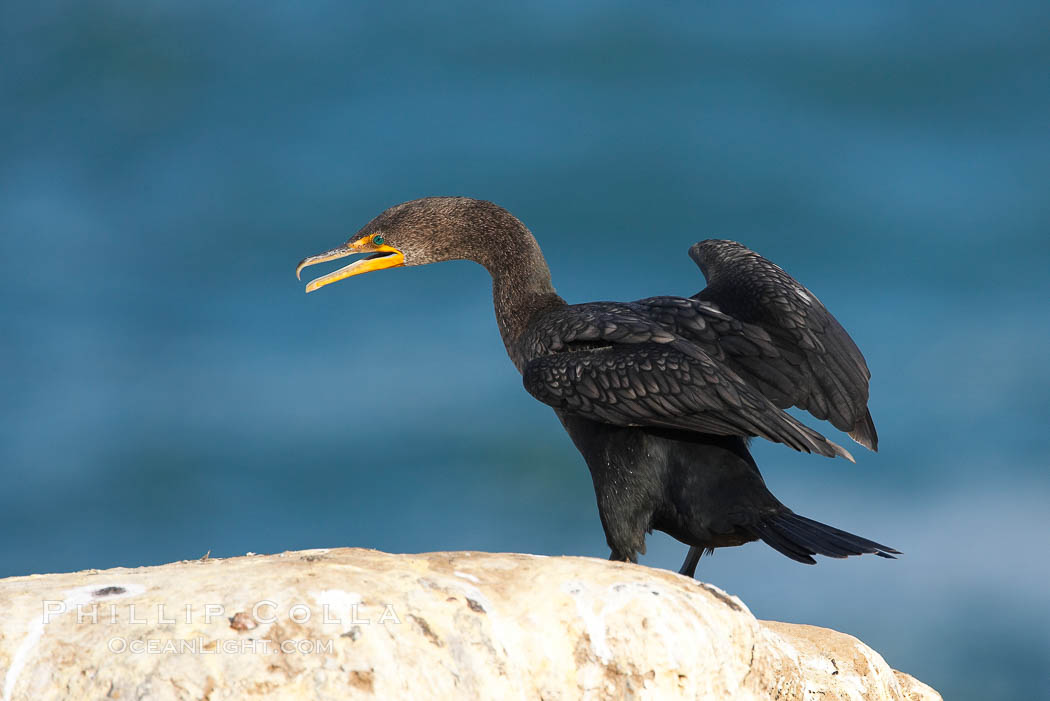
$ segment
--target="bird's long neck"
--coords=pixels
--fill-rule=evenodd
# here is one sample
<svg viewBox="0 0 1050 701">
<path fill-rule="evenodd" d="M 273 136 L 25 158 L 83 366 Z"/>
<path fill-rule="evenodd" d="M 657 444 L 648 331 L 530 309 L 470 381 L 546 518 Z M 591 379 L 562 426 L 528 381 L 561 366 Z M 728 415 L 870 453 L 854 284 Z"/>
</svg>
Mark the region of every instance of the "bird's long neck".
<svg viewBox="0 0 1050 701">
<path fill-rule="evenodd" d="M 524 357 L 519 343 L 530 323 L 538 314 L 565 305 L 565 301 L 557 294 L 552 284 L 549 268 L 537 242 L 529 230 L 519 221 L 515 220 L 516 227 L 508 227 L 501 232 L 499 250 L 487 260 L 481 261 L 491 274 L 493 281 L 493 295 L 496 318 L 507 352 L 520 372 L 529 358 Z"/>
</svg>

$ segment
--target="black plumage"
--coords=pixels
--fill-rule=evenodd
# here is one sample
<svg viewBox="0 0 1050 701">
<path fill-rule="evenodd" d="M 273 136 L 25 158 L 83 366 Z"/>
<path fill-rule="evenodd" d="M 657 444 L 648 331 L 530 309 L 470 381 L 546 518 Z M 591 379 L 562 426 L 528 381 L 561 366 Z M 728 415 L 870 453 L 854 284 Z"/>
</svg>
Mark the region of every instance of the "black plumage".
<svg viewBox="0 0 1050 701">
<path fill-rule="evenodd" d="M 815 295 L 770 261 L 733 241 L 709 240 L 695 244 L 688 252 L 707 279 L 707 287 L 692 297 L 654 297 L 633 302 L 599 302 L 569 305 L 555 293 L 543 255 L 528 229 L 505 210 L 489 202 L 462 198 L 427 198 L 392 207 L 366 225 L 343 246 L 301 262 L 299 268 L 356 253 L 374 254 L 310 283 L 307 291 L 370 270 L 460 259 L 478 261 L 491 272 L 497 321 L 507 350 L 531 396 L 553 408 L 589 467 L 612 559 L 634 561 L 645 548 L 645 533 L 660 529 L 692 547 L 681 571 L 692 576 L 703 551 L 761 540 L 791 559 L 812 564 L 814 554 L 836 557 L 869 553 L 891 558 L 895 550 L 795 514 L 771 495 L 748 449 L 747 440 L 755 435 L 806 452 L 852 459 L 848 452 L 782 410 L 793 405 L 829 421 L 866 448 L 877 449 L 877 435 L 867 406 L 869 371 L 857 346 Z"/>
</svg>

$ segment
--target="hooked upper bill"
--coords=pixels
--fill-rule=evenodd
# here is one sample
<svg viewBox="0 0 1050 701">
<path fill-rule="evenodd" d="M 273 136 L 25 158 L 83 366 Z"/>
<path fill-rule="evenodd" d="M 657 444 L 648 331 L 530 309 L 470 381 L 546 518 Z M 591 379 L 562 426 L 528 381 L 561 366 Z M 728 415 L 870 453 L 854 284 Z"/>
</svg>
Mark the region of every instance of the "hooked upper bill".
<svg viewBox="0 0 1050 701">
<path fill-rule="evenodd" d="M 375 234 L 338 247 L 323 253 L 305 258 L 298 265 L 296 269 L 297 278 L 301 280 L 301 271 L 308 266 L 353 255 L 365 253 L 374 253 L 367 258 L 358 260 L 344 267 L 313 280 L 307 285 L 305 291 L 309 293 L 327 285 L 349 277 L 377 270 L 404 266 L 404 254 L 392 246 L 374 242 Z"/>
</svg>

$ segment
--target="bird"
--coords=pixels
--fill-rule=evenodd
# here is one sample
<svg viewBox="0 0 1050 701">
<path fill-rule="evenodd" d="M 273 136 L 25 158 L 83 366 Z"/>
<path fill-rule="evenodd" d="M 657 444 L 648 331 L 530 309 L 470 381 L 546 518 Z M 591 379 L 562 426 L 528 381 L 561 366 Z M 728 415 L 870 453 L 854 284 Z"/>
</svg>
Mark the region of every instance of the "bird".
<svg viewBox="0 0 1050 701">
<path fill-rule="evenodd" d="M 679 572 L 693 578 L 702 554 L 760 540 L 794 561 L 815 565 L 815 555 L 839 558 L 866 553 L 892 559 L 901 551 L 794 513 L 770 492 L 749 450 L 751 438 L 760 437 L 803 452 L 854 460 L 849 452 L 784 411 L 795 406 L 847 433 L 856 443 L 877 452 L 878 438 L 868 406 L 870 372 L 858 347 L 815 295 L 776 265 L 736 241 L 709 239 L 693 244 L 688 253 L 706 280 L 706 287 L 690 297 L 656 296 L 631 302 L 604 301 L 570 304 L 556 293 L 545 257 L 531 231 L 506 209 L 489 201 L 464 197 L 426 197 L 388 207 L 337 248 L 303 259 L 296 268 L 297 279 L 308 266 L 359 254 L 366 256 L 307 283 L 306 293 L 366 272 L 458 260 L 476 261 L 490 272 L 496 322 L 507 353 L 530 396 L 551 407 L 589 468 L 611 560 L 633 562 L 646 551 L 645 536 L 656 529 L 691 547 Z"/>
</svg>

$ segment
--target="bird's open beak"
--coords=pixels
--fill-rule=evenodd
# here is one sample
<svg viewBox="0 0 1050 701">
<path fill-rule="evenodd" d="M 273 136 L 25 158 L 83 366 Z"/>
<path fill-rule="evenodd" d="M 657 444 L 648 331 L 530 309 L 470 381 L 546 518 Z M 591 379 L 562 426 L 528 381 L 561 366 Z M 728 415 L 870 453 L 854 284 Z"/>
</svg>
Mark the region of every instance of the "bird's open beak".
<svg viewBox="0 0 1050 701">
<path fill-rule="evenodd" d="M 374 253 L 367 258 L 356 261 L 333 272 L 313 280 L 306 286 L 306 292 L 309 293 L 329 284 L 357 275 L 376 270 L 404 266 L 404 255 L 400 250 L 385 244 L 375 245 L 368 237 L 304 259 L 296 267 L 296 274 L 299 279 L 302 269 L 312 265 L 361 253 Z"/>
</svg>

